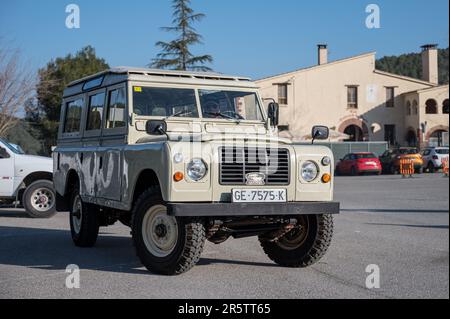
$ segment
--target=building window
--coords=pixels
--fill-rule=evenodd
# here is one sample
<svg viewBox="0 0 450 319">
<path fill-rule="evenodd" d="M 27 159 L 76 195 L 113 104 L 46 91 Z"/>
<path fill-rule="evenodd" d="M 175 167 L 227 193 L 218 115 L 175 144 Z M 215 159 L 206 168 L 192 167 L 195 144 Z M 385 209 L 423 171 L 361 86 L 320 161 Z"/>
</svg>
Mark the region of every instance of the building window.
<svg viewBox="0 0 450 319">
<path fill-rule="evenodd" d="M 437 103 L 434 99 L 430 99 L 426 101 L 426 114 L 437 114 L 438 112 Z"/>
<path fill-rule="evenodd" d="M 278 127 L 278 131 L 281 132 L 285 131 L 289 131 L 289 125 L 279 125 Z"/>
<path fill-rule="evenodd" d="M 385 141 L 389 143 L 392 146 L 396 144 L 396 126 L 394 125 L 384 125 L 385 137 Z"/>
<path fill-rule="evenodd" d="M 443 114 L 449 114 L 449 99 L 445 99 L 447 100 L 444 100 L 443 105 Z"/>
<path fill-rule="evenodd" d="M 358 87 L 356 86 L 348 86 L 347 89 L 347 98 L 348 102 L 347 103 L 347 107 L 351 109 L 357 109 L 358 107 Z"/>
<path fill-rule="evenodd" d="M 395 105 L 395 88 L 393 87 L 387 87 L 386 90 L 386 107 L 393 108 Z"/>
<path fill-rule="evenodd" d="M 278 84 L 278 103 L 283 105 L 287 105 L 288 103 L 288 84 Z"/>
<path fill-rule="evenodd" d="M 412 112 L 411 102 L 409 101 L 408 100 L 406 107 L 407 111 L 406 109 L 407 116 L 411 116 Z"/>
<path fill-rule="evenodd" d="M 414 100 L 413 103 L 413 115 L 418 115 L 418 104 L 417 100 Z"/>
</svg>

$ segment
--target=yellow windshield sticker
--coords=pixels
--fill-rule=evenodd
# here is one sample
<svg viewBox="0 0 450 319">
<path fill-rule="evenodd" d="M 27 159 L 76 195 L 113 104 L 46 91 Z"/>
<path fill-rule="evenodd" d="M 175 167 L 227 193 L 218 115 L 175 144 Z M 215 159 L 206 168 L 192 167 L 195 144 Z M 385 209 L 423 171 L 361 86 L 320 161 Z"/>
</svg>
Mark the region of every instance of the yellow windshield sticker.
<svg viewBox="0 0 450 319">
<path fill-rule="evenodd" d="M 134 87 L 134 92 L 142 92 L 142 87 Z"/>
</svg>

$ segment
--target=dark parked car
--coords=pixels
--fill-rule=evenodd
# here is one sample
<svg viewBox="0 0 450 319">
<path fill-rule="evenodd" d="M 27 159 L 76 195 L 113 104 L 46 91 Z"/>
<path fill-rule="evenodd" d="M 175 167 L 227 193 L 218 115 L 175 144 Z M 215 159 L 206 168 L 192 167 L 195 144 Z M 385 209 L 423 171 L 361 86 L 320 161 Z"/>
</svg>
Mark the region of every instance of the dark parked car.
<svg viewBox="0 0 450 319">
<path fill-rule="evenodd" d="M 423 160 L 417 148 L 404 147 L 399 149 L 388 150 L 380 157 L 380 161 L 382 165 L 383 172 L 393 174 L 399 173 L 400 169 L 400 161 L 403 159 L 411 160 L 414 164 L 414 169 L 416 173 L 421 174 L 423 171 Z"/>
<path fill-rule="evenodd" d="M 376 155 L 372 153 L 349 153 L 344 158 L 339 161 L 336 167 L 336 173 L 340 175 L 348 174 L 354 176 L 366 173 L 369 174 L 375 174 L 380 175 L 382 171 L 381 163 Z"/>
</svg>

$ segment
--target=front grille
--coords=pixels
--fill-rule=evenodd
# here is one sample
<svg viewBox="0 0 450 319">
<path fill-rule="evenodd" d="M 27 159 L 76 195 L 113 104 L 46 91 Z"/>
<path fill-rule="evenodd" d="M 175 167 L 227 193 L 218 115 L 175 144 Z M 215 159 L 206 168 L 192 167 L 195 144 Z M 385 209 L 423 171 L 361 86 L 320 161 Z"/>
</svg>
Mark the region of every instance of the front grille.
<svg viewBox="0 0 450 319">
<path fill-rule="evenodd" d="M 250 173 L 264 173 L 266 176 L 266 185 L 289 185 L 289 177 L 290 158 L 288 149 L 255 148 L 223 147 L 219 149 L 220 159 L 219 170 L 219 181 L 221 185 L 246 185 L 246 175 Z"/>
</svg>

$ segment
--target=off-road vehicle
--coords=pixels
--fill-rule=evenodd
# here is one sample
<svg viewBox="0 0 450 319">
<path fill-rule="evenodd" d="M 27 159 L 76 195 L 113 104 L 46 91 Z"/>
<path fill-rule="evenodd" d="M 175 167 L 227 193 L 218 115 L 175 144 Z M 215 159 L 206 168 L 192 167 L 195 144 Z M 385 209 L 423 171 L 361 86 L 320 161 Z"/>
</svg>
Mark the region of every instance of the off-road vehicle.
<svg viewBox="0 0 450 319">
<path fill-rule="evenodd" d="M 57 194 L 57 211 L 70 211 L 71 235 L 76 246 L 89 247 L 95 245 L 100 227 L 111 225 L 119 221 L 130 227 L 136 252 L 143 264 L 152 272 L 170 275 L 179 274 L 188 270 L 198 262 L 206 240 L 216 244 L 224 242 L 230 237 L 239 238 L 258 236 L 263 249 L 270 259 L 282 266 L 293 267 L 306 267 L 318 261 L 330 246 L 333 230 L 333 214 L 339 213 L 339 204 L 333 201 L 333 159 L 330 149 L 317 145 L 296 146 L 277 136 L 275 128 L 278 122 L 278 105 L 273 101 L 265 108 L 256 86 L 250 79 L 213 73 L 204 73 L 127 68 L 113 69 L 70 83 L 64 92 L 57 148 L 54 152 L 54 183 Z M 311 129 L 314 139 L 328 139 L 328 128 L 320 126 Z"/>
</svg>

